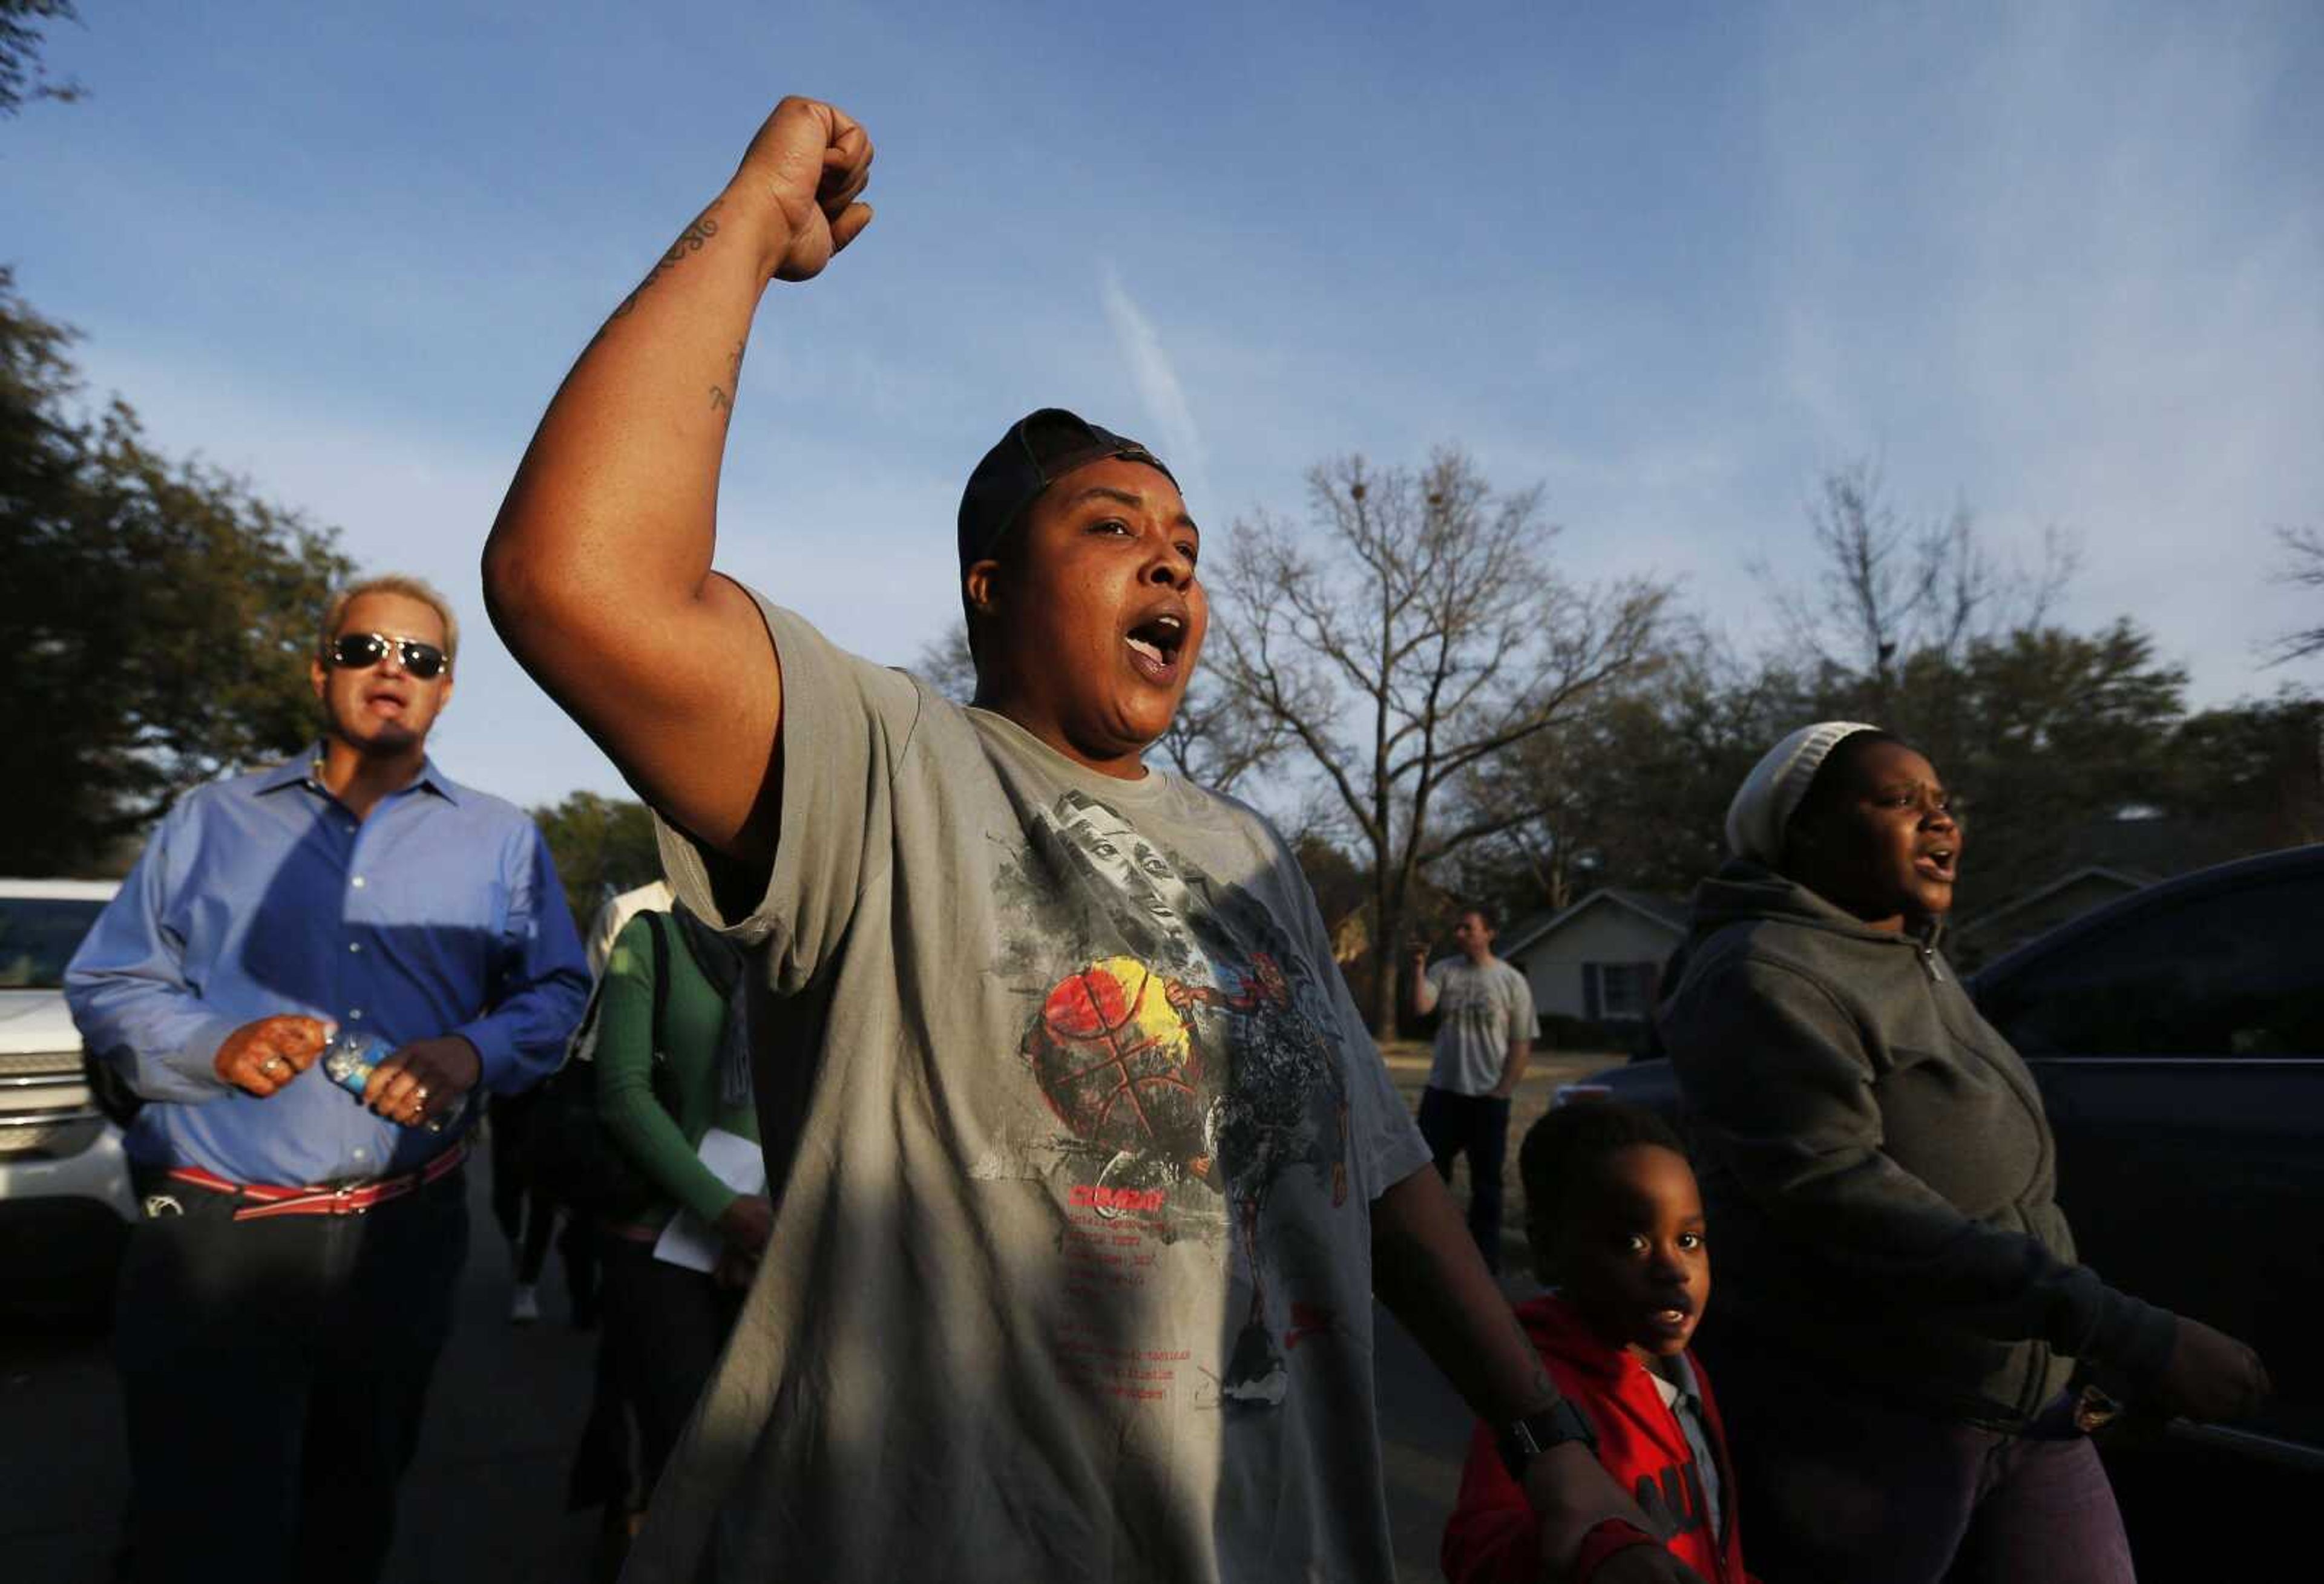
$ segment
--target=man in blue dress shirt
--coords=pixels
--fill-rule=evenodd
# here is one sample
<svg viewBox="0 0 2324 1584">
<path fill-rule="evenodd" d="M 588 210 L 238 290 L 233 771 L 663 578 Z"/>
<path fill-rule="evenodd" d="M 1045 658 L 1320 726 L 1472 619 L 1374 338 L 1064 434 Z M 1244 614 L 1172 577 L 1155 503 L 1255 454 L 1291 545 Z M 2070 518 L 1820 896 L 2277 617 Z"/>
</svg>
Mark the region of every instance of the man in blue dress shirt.
<svg viewBox="0 0 2324 1584">
<path fill-rule="evenodd" d="M 451 695 L 457 626 L 443 597 L 414 579 L 383 576 L 355 585 L 331 602 L 310 675 L 327 724 L 320 750 L 281 767 L 198 788 L 168 815 L 69 969 L 66 992 L 87 1045 L 144 1101 L 127 1135 L 145 1213 L 122 1273 L 115 1328 L 134 1478 L 131 1570 L 136 1579 L 360 1580 L 376 1578 L 392 1539 L 395 1485 L 414 1454 L 429 1377 L 447 1334 L 468 1232 L 461 1172 L 479 1091 L 521 1091 L 554 1067 L 586 996 L 584 956 L 544 843 L 521 810 L 449 780 L 425 755 L 425 737 Z M 313 1068 L 332 1025 L 378 1036 L 394 1049 L 357 1098 Z"/>
</svg>

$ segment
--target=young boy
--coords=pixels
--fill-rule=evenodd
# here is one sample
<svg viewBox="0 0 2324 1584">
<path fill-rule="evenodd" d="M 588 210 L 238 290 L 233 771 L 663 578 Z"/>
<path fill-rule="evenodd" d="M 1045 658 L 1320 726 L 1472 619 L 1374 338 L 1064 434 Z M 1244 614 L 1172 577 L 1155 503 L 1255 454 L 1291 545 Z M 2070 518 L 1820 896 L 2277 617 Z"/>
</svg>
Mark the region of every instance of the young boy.
<svg viewBox="0 0 2324 1584">
<path fill-rule="evenodd" d="M 1702 1205 L 1682 1145 L 1673 1129 L 1652 1112 L 1618 1101 L 1583 1100 L 1552 1111 L 1529 1130 L 1519 1153 L 1532 1252 L 1539 1277 L 1557 1289 L 1517 1309 L 1560 1390 L 1582 1414 L 1595 1437 L 1596 1456 L 1618 1483 L 1632 1490 L 1655 1536 L 1709 1584 L 1751 1584 L 1742 1561 L 1724 1432 L 1707 1382 L 1686 1349 L 1709 1300 L 1711 1279 Z M 1480 1425 L 1471 1445 L 1456 1507 L 1442 1543 L 1441 1565 L 1452 1584 L 1523 1584 L 1538 1578 L 1533 1515 L 1487 1429 Z"/>
</svg>

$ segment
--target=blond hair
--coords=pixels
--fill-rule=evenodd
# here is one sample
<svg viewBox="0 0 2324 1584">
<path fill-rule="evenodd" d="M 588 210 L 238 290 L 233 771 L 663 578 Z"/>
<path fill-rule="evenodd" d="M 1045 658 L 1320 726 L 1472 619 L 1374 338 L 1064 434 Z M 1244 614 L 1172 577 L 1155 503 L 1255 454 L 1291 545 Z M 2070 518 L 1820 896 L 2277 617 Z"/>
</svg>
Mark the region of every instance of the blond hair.
<svg viewBox="0 0 2324 1584">
<path fill-rule="evenodd" d="M 447 660 L 456 659 L 458 645 L 458 621 L 447 599 L 426 581 L 403 574 L 386 574 L 365 578 L 336 592 L 326 606 L 319 629 L 318 653 L 327 658 L 347 608 L 356 598 L 374 594 L 392 594 L 429 605 L 438 614 L 444 631 L 444 647 Z"/>
</svg>

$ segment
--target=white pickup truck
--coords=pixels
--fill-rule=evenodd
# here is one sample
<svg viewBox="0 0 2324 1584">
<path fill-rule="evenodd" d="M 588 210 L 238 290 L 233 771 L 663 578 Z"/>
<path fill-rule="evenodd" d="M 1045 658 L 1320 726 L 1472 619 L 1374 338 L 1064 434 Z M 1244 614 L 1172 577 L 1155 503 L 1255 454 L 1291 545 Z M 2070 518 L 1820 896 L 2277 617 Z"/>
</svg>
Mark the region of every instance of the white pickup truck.
<svg viewBox="0 0 2324 1584">
<path fill-rule="evenodd" d="M 115 881 L 0 879 L 0 1314 L 44 1318 L 102 1314 L 108 1305 L 113 1275 L 127 1229 L 138 1213 L 119 1130 L 97 1105 L 85 1073 L 82 1045 L 61 994 L 63 969 L 117 886 Z"/>
</svg>

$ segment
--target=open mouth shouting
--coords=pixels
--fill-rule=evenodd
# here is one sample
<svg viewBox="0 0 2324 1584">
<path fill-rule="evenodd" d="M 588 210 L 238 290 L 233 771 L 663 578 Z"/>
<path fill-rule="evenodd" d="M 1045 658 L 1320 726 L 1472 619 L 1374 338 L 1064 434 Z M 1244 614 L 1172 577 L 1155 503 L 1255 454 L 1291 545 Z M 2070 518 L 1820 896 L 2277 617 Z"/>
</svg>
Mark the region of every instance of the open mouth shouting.
<svg viewBox="0 0 2324 1584">
<path fill-rule="evenodd" d="M 1182 676 L 1183 650 L 1192 631 L 1185 606 L 1176 603 L 1154 610 L 1128 629 L 1124 640 L 1131 668 L 1144 679 L 1164 688 L 1176 685 Z"/>
<path fill-rule="evenodd" d="M 1950 885 L 1955 880 L 1959 849 L 1949 843 L 1932 845 L 1923 849 L 1914 857 L 1914 868 L 1922 877 Z"/>
</svg>

